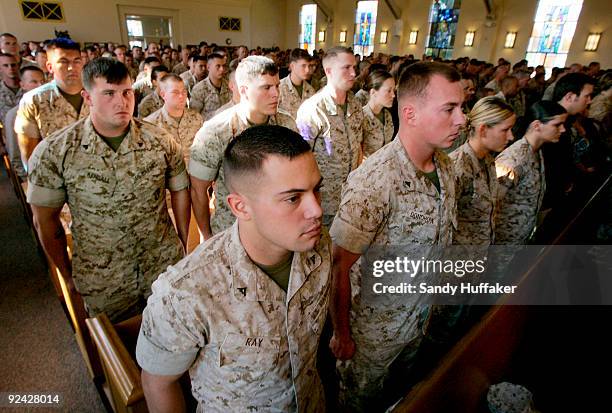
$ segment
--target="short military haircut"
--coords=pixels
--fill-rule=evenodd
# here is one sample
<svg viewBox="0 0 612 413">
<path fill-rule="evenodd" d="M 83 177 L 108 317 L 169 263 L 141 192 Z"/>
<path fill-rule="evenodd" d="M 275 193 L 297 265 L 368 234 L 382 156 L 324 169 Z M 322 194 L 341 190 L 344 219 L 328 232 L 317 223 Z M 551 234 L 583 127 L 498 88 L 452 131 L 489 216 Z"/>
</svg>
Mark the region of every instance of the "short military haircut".
<svg viewBox="0 0 612 413">
<path fill-rule="evenodd" d="M 325 54 L 322 61 L 324 67 L 325 67 L 332 61 L 336 59 L 339 55 L 344 54 L 349 54 L 353 55 L 353 52 L 348 48 L 341 46 L 337 46 L 328 50 Z"/>
<path fill-rule="evenodd" d="M 115 47 L 115 50 L 120 49 L 122 49 L 127 52 L 127 50 L 128 50 L 126 45 L 119 45 Z"/>
<path fill-rule="evenodd" d="M 161 65 L 154 67 L 151 72 L 151 80 L 158 80 L 158 77 L 161 72 L 166 73 L 166 74 L 170 72 L 168 68 L 164 65 Z"/>
<path fill-rule="evenodd" d="M 167 74 L 161 77 L 161 79 L 159 79 L 159 83 L 162 84 L 166 84 L 167 82 L 171 82 L 173 81 L 182 83 L 183 81 L 180 76 L 174 73 L 167 73 Z"/>
<path fill-rule="evenodd" d="M 145 65 L 149 64 L 153 62 L 156 62 L 161 63 L 160 59 L 158 57 L 154 56 L 150 56 L 144 59 L 144 63 Z"/>
<path fill-rule="evenodd" d="M 48 41 L 45 45 L 45 50 L 48 52 L 56 49 L 69 50 L 74 50 L 80 52 L 81 50 L 79 43 L 72 41 L 74 40 L 63 38 L 56 38 Z"/>
<path fill-rule="evenodd" d="M 579 96 L 585 84 L 595 85 L 595 80 L 591 77 L 583 73 L 568 73 L 560 79 L 557 82 L 554 88 L 553 97 L 553 102 L 559 102 L 569 93 L 573 93 Z"/>
<path fill-rule="evenodd" d="M 214 59 L 224 59 L 224 55 L 223 55 L 219 53 L 213 52 L 214 53 L 210 53 L 206 58 L 206 61 L 209 62 L 213 60 Z"/>
<path fill-rule="evenodd" d="M 82 81 L 84 87 L 88 92 L 92 90 L 96 78 L 102 78 L 111 84 L 119 84 L 125 80 L 130 78 L 127 67 L 122 63 L 112 58 L 101 57 L 92 60 L 84 66 L 82 74 Z"/>
<path fill-rule="evenodd" d="M 508 76 L 503 79 L 502 80 L 500 86 L 503 90 L 504 89 L 510 86 L 514 83 L 518 81 L 518 79 L 514 76 L 510 75 L 512 76 Z"/>
<path fill-rule="evenodd" d="M 296 132 L 283 126 L 273 125 L 258 125 L 245 130 L 229 143 L 225 151 L 223 163 L 224 175 L 228 188 L 233 192 L 235 183 L 243 177 L 256 175 L 261 173 L 264 161 L 270 156 L 279 156 L 291 160 L 303 154 L 311 152 L 310 145 Z"/>
<path fill-rule="evenodd" d="M 441 76 L 450 82 L 459 82 L 461 78 L 459 73 L 455 68 L 450 65 L 438 62 L 418 62 L 408 66 L 401 73 L 398 84 L 397 92 L 398 100 L 408 97 L 416 97 L 420 98 L 425 97 L 426 92 L 431 79 L 435 75 Z"/>
<path fill-rule="evenodd" d="M 273 76 L 278 74 L 278 68 L 272 59 L 262 56 L 249 56 L 240 61 L 236 71 L 236 84 L 240 86 L 244 85 L 265 74 Z"/>
<path fill-rule="evenodd" d="M 42 75 L 44 76 L 44 72 L 37 66 L 32 65 L 28 65 L 23 67 L 19 70 L 20 76 L 21 77 L 28 71 L 33 71 L 38 72 Z"/>
<path fill-rule="evenodd" d="M 306 60 L 307 62 L 310 61 L 311 56 L 310 55 L 306 50 L 300 48 L 296 48 L 291 51 L 289 58 L 290 62 L 296 62 L 300 60 Z"/>
</svg>

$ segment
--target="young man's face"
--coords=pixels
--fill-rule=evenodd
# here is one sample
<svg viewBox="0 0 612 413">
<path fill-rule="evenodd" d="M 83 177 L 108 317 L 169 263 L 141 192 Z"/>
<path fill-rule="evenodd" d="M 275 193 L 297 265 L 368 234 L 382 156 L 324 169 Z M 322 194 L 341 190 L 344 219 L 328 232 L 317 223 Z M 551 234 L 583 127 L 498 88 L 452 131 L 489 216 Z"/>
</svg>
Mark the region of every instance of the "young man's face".
<svg viewBox="0 0 612 413">
<path fill-rule="evenodd" d="M 120 84 L 112 84 L 102 77 L 95 78 L 92 87 L 90 91 L 83 91 L 83 95 L 90 108 L 91 117 L 95 119 L 96 123 L 103 125 L 105 129 L 125 129 L 129 125 L 134 109 L 135 98 L 131 80 L 128 75 Z"/>
<path fill-rule="evenodd" d="M 463 91 L 460 82 L 451 82 L 440 75 L 433 75 L 426 90 L 425 96 L 413 98 L 414 117 L 412 121 L 416 130 L 422 131 L 422 138 L 428 143 L 431 148 L 447 148 L 451 146 L 454 140 L 458 137 L 459 131 L 465 122 L 465 117 L 462 112 L 461 107 L 463 100 Z"/>
<path fill-rule="evenodd" d="M 35 59 L 37 64 L 42 70 L 46 70 L 47 56 L 46 52 L 39 52 L 41 51 L 37 52 L 36 57 Z"/>
<path fill-rule="evenodd" d="M 19 65 L 15 57 L 0 56 L 0 71 L 3 80 L 14 79 L 19 79 Z"/>
<path fill-rule="evenodd" d="M 269 116 L 277 114 L 279 95 L 279 85 L 280 83 L 278 74 L 275 75 L 263 74 L 247 84 L 240 87 L 241 93 L 241 100 L 243 99 L 247 101 L 250 109 L 264 115 Z"/>
<path fill-rule="evenodd" d="M 592 99 L 591 99 L 593 92 L 594 87 L 590 84 L 585 84 L 582 89 L 580 95 L 570 94 L 569 103 L 568 107 L 566 107 L 567 112 L 571 115 L 581 113 L 586 110 Z"/>
<path fill-rule="evenodd" d="M 13 37 L 7 36 L 4 36 L 0 37 L 0 50 L 5 53 L 16 55 L 19 53 L 19 45 L 17 39 Z"/>
<path fill-rule="evenodd" d="M 225 72 L 224 59 L 219 59 L 215 58 L 208 61 L 207 65 L 208 73 L 209 78 L 215 82 L 219 82 L 223 76 Z"/>
<path fill-rule="evenodd" d="M 166 105 L 169 109 L 174 110 L 180 110 L 185 108 L 187 100 L 187 92 L 183 81 L 167 80 L 160 85 L 160 94 Z"/>
<path fill-rule="evenodd" d="M 126 63 L 125 56 L 126 58 L 126 50 L 123 48 L 116 48 L 114 51 L 116 58 L 119 62 Z"/>
<path fill-rule="evenodd" d="M 309 62 L 303 58 L 298 60 L 290 63 L 290 67 L 291 73 L 301 81 L 305 81 L 309 80 L 310 76 L 310 69 Z"/>
<path fill-rule="evenodd" d="M 264 161 L 260 179 L 257 180 L 257 185 L 251 185 L 245 196 L 248 210 L 260 242 L 266 243 L 270 250 L 283 253 L 289 251 L 303 252 L 311 250 L 320 239 L 322 214 L 320 193 L 321 177 L 316 161 L 312 153 L 308 152 L 293 159 L 271 155 Z"/>
<path fill-rule="evenodd" d="M 47 53 L 48 57 L 47 68 L 53 75 L 53 79 L 57 81 L 60 87 L 65 86 L 69 87 L 82 85 L 81 76 L 81 72 L 83 65 L 80 52 L 76 50 L 67 50 L 56 48 Z"/>
<path fill-rule="evenodd" d="M 20 81 L 20 86 L 22 90 L 27 91 L 33 90 L 37 87 L 41 86 L 44 82 L 44 77 L 43 73 L 42 73 L 37 70 L 28 70 L 24 72 L 23 76 Z"/>
<path fill-rule="evenodd" d="M 207 64 L 204 60 L 200 60 L 193 63 L 193 73 L 196 78 L 196 79 L 200 80 L 204 78 L 206 76 L 207 72 Z M 214 59 L 217 60 L 219 59 Z"/>
<path fill-rule="evenodd" d="M 348 91 L 353 87 L 356 75 L 355 70 L 356 63 L 354 55 L 347 53 L 341 53 L 329 62 L 328 63 L 328 67 L 324 69 L 328 79 L 328 84 L 339 90 Z"/>
</svg>

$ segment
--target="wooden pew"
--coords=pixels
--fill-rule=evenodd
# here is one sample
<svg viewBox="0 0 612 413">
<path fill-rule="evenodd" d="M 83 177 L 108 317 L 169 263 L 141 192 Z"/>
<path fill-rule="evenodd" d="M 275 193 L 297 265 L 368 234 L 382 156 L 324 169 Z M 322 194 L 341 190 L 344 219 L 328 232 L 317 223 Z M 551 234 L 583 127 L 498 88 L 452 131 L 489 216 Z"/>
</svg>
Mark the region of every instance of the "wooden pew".
<svg viewBox="0 0 612 413">
<path fill-rule="evenodd" d="M 146 404 L 140 378 L 140 370 L 134 361 L 135 344 L 141 321 L 140 315 L 114 326 L 104 313 L 94 318 L 87 319 L 86 324 L 97 350 L 103 369 L 105 381 L 103 389 L 115 413 L 138 413 L 147 411 Z M 129 343 L 127 347 L 125 343 Z"/>
</svg>

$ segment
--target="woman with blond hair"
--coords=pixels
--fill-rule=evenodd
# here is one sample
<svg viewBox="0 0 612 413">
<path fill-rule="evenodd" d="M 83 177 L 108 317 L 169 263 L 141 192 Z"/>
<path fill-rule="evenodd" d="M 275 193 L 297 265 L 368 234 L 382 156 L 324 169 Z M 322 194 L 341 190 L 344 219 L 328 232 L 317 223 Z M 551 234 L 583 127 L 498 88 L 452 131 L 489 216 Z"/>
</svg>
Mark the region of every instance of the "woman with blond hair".
<svg viewBox="0 0 612 413">
<path fill-rule="evenodd" d="M 511 130 L 516 120 L 512 107 L 502 100 L 495 97 L 487 97 L 477 101 L 467 117 L 466 130 L 468 138 L 466 142 L 449 155 L 454 164 L 454 169 L 457 181 L 456 185 L 458 218 L 456 227 L 453 234 L 453 243 L 463 245 L 491 245 L 494 241 L 494 224 L 495 220 L 498 188 L 495 167 L 494 154 L 501 152 L 513 138 Z"/>
<path fill-rule="evenodd" d="M 368 75 L 365 87 L 369 94 L 368 103 L 363 107 L 364 119 L 362 124 L 363 132 L 363 141 L 362 146 L 364 158 L 369 156 L 376 151 L 393 140 L 394 125 L 391 114 L 389 110 L 393 105 L 393 100 L 395 96 L 395 80 L 389 72 L 382 70 L 375 70 Z"/>
</svg>

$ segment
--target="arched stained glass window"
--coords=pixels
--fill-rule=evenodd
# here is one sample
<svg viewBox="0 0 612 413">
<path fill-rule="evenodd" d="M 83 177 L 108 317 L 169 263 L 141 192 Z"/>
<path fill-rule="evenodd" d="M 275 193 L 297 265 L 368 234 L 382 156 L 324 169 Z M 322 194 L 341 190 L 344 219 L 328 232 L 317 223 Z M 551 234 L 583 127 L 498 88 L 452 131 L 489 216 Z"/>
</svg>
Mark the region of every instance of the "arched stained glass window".
<svg viewBox="0 0 612 413">
<path fill-rule="evenodd" d="M 461 0 L 434 0 L 430 10 L 429 20 L 430 24 L 430 28 L 425 53 L 429 56 L 439 57 L 443 59 L 451 59 L 452 55 L 460 9 L 461 4 Z"/>
<path fill-rule="evenodd" d="M 532 32 L 527 49 L 526 58 L 530 66 L 544 65 L 549 75 L 553 67 L 564 67 L 573 36 L 576 28 L 583 1 L 579 0 L 539 0 Z"/>
<path fill-rule="evenodd" d="M 378 1 L 358 1 L 355 24 L 354 47 L 354 53 L 363 56 L 368 56 L 373 52 L 377 13 L 378 5 Z"/>
<path fill-rule="evenodd" d="M 317 4 L 306 4 L 301 7 L 300 16 L 300 26 L 299 47 L 306 50 L 311 54 L 315 48 L 316 18 L 317 14 Z"/>
</svg>

